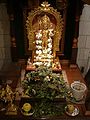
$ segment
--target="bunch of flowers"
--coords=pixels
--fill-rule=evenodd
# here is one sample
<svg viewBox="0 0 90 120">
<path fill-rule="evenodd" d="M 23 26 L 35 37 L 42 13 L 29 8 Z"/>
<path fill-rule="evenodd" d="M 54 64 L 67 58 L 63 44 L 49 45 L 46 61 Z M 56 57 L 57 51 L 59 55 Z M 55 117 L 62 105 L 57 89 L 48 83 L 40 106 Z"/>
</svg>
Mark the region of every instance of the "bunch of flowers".
<svg viewBox="0 0 90 120">
<path fill-rule="evenodd" d="M 62 73 L 57 74 L 52 72 L 52 69 L 49 68 L 45 66 L 41 66 L 39 67 L 34 71 L 30 72 L 29 72 L 25 75 L 25 79 L 22 82 L 23 88 L 24 86 L 25 94 L 26 94 L 30 96 L 30 97 L 41 98 L 53 99 L 56 98 L 66 98 L 68 95 L 68 87 L 67 89 L 66 84 L 63 78 L 63 77 Z"/>
</svg>

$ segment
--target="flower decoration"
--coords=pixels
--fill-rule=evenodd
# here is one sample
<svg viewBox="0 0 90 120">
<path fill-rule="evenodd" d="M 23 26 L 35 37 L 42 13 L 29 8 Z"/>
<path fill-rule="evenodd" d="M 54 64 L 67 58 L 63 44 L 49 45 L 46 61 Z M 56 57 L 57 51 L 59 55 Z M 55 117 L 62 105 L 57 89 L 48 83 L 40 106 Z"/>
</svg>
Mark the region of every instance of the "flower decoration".
<svg viewBox="0 0 90 120">
<path fill-rule="evenodd" d="M 63 77 L 62 73 L 58 74 L 52 72 L 52 69 L 45 66 L 40 66 L 34 71 L 33 71 L 26 73 L 25 78 L 22 82 L 23 88 L 24 86 L 25 94 L 26 94 L 30 96 L 30 97 L 41 98 L 51 99 L 58 98 L 64 98 L 68 97 L 68 91 L 69 91 L 63 78 Z"/>
</svg>

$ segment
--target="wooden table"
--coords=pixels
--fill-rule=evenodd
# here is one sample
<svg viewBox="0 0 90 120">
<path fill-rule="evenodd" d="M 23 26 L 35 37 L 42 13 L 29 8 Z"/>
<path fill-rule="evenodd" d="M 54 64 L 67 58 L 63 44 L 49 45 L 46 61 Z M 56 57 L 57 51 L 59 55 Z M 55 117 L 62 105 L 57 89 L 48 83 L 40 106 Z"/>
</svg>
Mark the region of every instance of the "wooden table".
<svg viewBox="0 0 90 120">
<path fill-rule="evenodd" d="M 5 115 L 5 113 L 1 112 L 0 113 L 0 120 L 7 120 L 8 119 L 9 120 L 14 119 L 12 120 L 16 119 L 14 120 L 22 119 L 22 120 L 26 119 L 27 120 L 32 119 L 36 120 L 34 119 L 39 119 L 52 120 L 50 119 L 55 120 L 89 120 L 90 118 L 87 116 L 86 118 L 85 113 L 85 105 L 83 104 L 77 104 L 78 108 L 79 106 L 80 111 L 79 115 L 74 117 L 71 117 L 65 114 L 63 116 L 59 116 L 55 117 L 57 116 L 50 117 L 46 118 L 48 117 L 44 118 L 34 118 L 30 116 L 25 116 L 21 114 L 20 109 L 18 109 L 17 115 Z M 66 72 L 69 83 L 70 85 L 73 81 L 74 83 L 74 80 L 79 80 L 84 83 L 85 83 L 85 82 L 82 75 L 81 74 L 80 70 L 79 70 L 78 66 L 75 68 L 71 68 L 66 65 L 67 66 L 62 66 L 62 70 L 65 70 Z M 17 107 L 19 104 L 19 102 L 17 102 Z"/>
<path fill-rule="evenodd" d="M 79 68 L 78 69 L 78 65 L 76 68 L 71 68 L 67 66 L 62 66 L 62 70 L 65 70 L 66 72 L 69 83 L 70 84 L 76 80 L 80 80 L 78 81 L 85 83 L 84 79 Z"/>
</svg>

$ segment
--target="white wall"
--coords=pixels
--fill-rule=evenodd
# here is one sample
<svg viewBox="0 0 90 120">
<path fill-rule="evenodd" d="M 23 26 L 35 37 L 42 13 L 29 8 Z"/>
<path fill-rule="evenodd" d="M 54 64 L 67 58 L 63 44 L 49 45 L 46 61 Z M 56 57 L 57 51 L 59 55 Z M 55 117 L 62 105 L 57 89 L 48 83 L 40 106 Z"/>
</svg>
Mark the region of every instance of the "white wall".
<svg viewBox="0 0 90 120">
<path fill-rule="evenodd" d="M 83 67 L 84 67 L 84 71 L 83 75 L 85 75 L 87 71 L 90 66 L 90 5 L 85 4 L 83 9 L 82 14 L 80 18 L 79 31 L 78 46 L 78 50 L 77 63 L 80 69 Z"/>
<path fill-rule="evenodd" d="M 9 19 L 6 8 L 6 4 L 4 3 L 0 3 L 0 70 L 3 64 L 11 61 L 10 48 L 10 26 Z"/>
</svg>

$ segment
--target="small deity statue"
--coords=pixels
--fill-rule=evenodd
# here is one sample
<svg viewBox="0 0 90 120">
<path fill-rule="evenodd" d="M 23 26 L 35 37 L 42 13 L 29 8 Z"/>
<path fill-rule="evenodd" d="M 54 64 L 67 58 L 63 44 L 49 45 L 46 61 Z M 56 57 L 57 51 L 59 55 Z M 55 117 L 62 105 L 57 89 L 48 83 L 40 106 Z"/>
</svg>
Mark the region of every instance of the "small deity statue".
<svg viewBox="0 0 90 120">
<path fill-rule="evenodd" d="M 0 98 L 6 97 L 5 96 L 5 89 L 3 87 L 1 90 Z"/>
<path fill-rule="evenodd" d="M 32 65 L 30 56 L 27 61 L 27 65 Z"/>
</svg>

